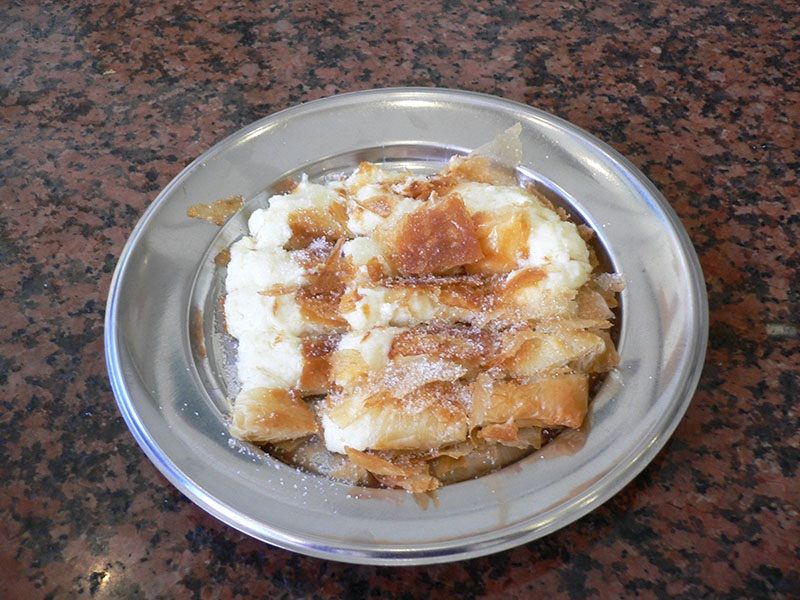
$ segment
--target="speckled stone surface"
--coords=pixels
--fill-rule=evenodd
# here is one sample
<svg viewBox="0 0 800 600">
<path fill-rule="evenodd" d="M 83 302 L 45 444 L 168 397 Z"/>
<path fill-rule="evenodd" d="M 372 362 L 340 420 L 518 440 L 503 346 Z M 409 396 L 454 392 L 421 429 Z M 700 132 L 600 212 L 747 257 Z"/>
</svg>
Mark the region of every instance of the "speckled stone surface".
<svg viewBox="0 0 800 600">
<path fill-rule="evenodd" d="M 796 2 L 562 2 L 527 9 L 512 1 L 277 3 L 205 1 L 179 3 L 74 2 L 0 3 L 0 397 L 0 596 L 11 598 L 95 598 L 370 597 L 411 598 L 644 597 L 800 597 L 800 433 L 800 267 L 798 263 L 800 140 L 800 12 Z M 222 137 L 267 114 L 307 100 L 347 91 L 398 85 L 440 86 L 482 91 L 530 104 L 570 120 L 613 145 L 644 171 L 667 196 L 691 235 L 705 271 L 711 309 L 710 348 L 697 395 L 670 443 L 638 478 L 602 508 L 543 540 L 486 558 L 434 567 L 394 569 L 352 566 L 302 557 L 247 538 L 192 505 L 160 475 L 140 451 L 116 410 L 102 358 L 104 305 L 115 262 L 129 233 L 150 201 L 187 163 Z"/>
</svg>

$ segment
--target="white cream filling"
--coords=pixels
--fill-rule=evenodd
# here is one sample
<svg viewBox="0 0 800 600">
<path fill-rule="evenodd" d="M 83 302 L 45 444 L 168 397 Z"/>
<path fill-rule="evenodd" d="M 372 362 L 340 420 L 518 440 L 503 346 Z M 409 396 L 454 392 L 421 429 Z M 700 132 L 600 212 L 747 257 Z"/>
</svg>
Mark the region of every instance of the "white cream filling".
<svg viewBox="0 0 800 600">
<path fill-rule="evenodd" d="M 250 334 L 262 334 L 266 332 L 275 331 L 283 332 L 290 335 L 299 336 L 320 332 L 320 327 L 306 321 L 301 314 L 300 307 L 293 294 L 286 294 L 274 296 L 265 296 L 260 294 L 252 289 L 239 289 L 229 293 L 225 301 L 225 313 L 227 329 L 230 334 L 237 338 Z"/>
<path fill-rule="evenodd" d="M 535 267 L 545 269 L 548 274 L 544 284 L 553 291 L 562 288 L 577 289 L 587 281 L 591 268 L 588 250 L 575 225 L 561 220 L 557 213 L 542 204 L 533 196 L 521 188 L 510 186 L 496 186 L 480 183 L 469 182 L 460 184 L 454 191 L 461 196 L 470 214 L 481 212 L 491 213 L 507 207 L 516 207 L 527 212 L 531 228 L 528 240 L 528 257 L 517 264 L 518 268 Z"/>
<path fill-rule="evenodd" d="M 268 248 L 281 247 L 291 239 L 292 233 L 289 223 L 289 215 L 293 212 L 300 210 L 326 211 L 333 202 L 341 202 L 341 198 L 333 187 L 310 183 L 305 177 L 291 193 L 284 195 L 275 195 L 270 198 L 268 207 L 254 211 L 249 218 L 248 225 L 251 235 L 255 238 L 257 248 Z"/>
<path fill-rule="evenodd" d="M 567 288 L 576 290 L 586 282 L 591 271 L 588 250 L 575 225 L 568 221 L 531 221 L 531 230 L 528 241 L 528 258 L 520 262 L 520 267 L 537 267 L 545 269 L 548 274 L 545 283 L 551 290 Z"/>
<path fill-rule="evenodd" d="M 324 332 L 325 328 L 305 322 L 293 293 L 269 296 L 258 293 L 276 286 L 297 287 L 307 282 L 307 274 L 283 246 L 292 236 L 288 218 L 293 210 L 327 210 L 333 202 L 343 202 L 337 189 L 343 189 L 361 203 L 380 195 L 399 192 L 416 178 L 374 167 L 353 174 L 347 180 L 320 185 L 303 180 L 291 194 L 271 197 L 269 208 L 254 211 L 248 223 L 251 234 L 232 245 L 226 284 L 225 316 L 229 332 L 239 340 L 237 369 L 244 390 L 259 387 L 294 388 L 298 386 L 303 366 L 302 336 Z M 392 232 L 406 215 L 425 206 L 421 201 L 405 198 L 397 202 L 391 214 L 385 217 L 363 208 L 351 200 L 347 202 L 348 226 L 357 237 L 344 243 L 342 253 L 357 268 L 356 285 L 360 297 L 352 311 L 343 315 L 352 331 L 346 333 L 339 342 L 338 350 L 357 350 L 371 372 L 379 373 L 387 367 L 392 340 L 401 328 L 436 320 L 467 320 L 470 312 L 440 304 L 436 291 L 363 286 L 368 276 L 367 265 L 375 258 L 391 275 L 385 248 L 369 236 L 377 232 Z M 522 301 L 540 303 L 563 290 L 576 290 L 587 281 L 591 269 L 588 250 L 575 225 L 561 220 L 559 216 L 521 188 L 462 182 L 454 191 L 461 196 L 470 214 L 513 208 L 527 211 L 531 227 L 526 258 L 519 261 L 518 269 L 536 267 L 548 272 L 544 282 L 521 294 Z M 368 449 L 379 441 L 382 425 L 371 415 L 364 415 L 344 427 L 337 426 L 323 410 L 322 421 L 326 447 L 333 452 L 344 452 L 345 445 L 360 450 Z M 389 191 L 380 182 L 394 182 Z"/>
<path fill-rule="evenodd" d="M 325 446 L 328 450 L 336 453 L 345 454 L 345 447 L 363 451 L 375 445 L 380 439 L 380 423 L 373 424 L 373 416 L 368 414 L 362 416 L 345 427 L 341 427 L 334 422 L 327 413 L 322 413 L 322 420 Z"/>
<path fill-rule="evenodd" d="M 441 318 L 450 318 L 457 313 L 462 314 L 458 310 L 440 303 L 436 293 L 428 290 L 408 290 L 379 287 L 359 287 L 357 291 L 360 297 L 352 310 L 342 315 L 352 329 L 358 331 L 364 331 L 376 327 L 395 326 L 406 327 Z"/>
<path fill-rule="evenodd" d="M 260 387 L 292 389 L 298 386 L 304 363 L 301 338 L 272 331 L 245 335 L 239 338 L 237 371 L 243 390 L 247 390 Z"/>
<path fill-rule="evenodd" d="M 230 249 L 230 259 L 227 270 L 226 287 L 228 291 L 250 288 L 262 291 L 278 285 L 285 286 L 297 286 L 306 282 L 304 270 L 293 258 L 293 254 L 280 247 L 258 247 L 255 238 L 246 236 L 233 244 Z"/>
<path fill-rule="evenodd" d="M 348 206 L 348 227 L 355 235 L 368 236 L 380 230 L 388 231 L 396 227 L 404 216 L 418 209 L 422 205 L 421 201 L 404 198 L 397 201 L 390 214 L 384 217 L 354 202 Z M 363 202 L 367 199 L 358 199 Z"/>
<path fill-rule="evenodd" d="M 382 246 L 368 237 L 357 237 L 344 243 L 342 247 L 343 254 L 357 270 L 357 279 L 362 281 L 369 279 L 367 266 L 373 259 L 378 261 L 385 273 L 391 274 L 391 269 L 388 261 L 384 254 L 384 250 Z"/>
</svg>

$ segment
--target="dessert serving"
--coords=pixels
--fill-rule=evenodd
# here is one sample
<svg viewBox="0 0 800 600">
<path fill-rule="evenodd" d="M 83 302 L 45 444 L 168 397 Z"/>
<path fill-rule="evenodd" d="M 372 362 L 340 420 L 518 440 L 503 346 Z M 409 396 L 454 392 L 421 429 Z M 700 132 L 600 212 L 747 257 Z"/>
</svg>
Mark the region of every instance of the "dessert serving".
<svg viewBox="0 0 800 600">
<path fill-rule="evenodd" d="M 610 332 L 622 280 L 619 275 L 601 272 L 588 227 L 570 222 L 568 215 L 532 187 L 519 186 L 513 167 L 519 162 L 519 146 L 514 128 L 467 157 L 454 156 L 441 171 L 428 177 L 363 162 L 348 178 L 318 183 L 302 179 L 286 194 L 271 197 L 268 207 L 254 211 L 248 221 L 249 233 L 230 246 L 224 307 L 226 331 L 237 340 L 237 371 L 240 388 L 232 400 L 230 434 L 259 445 L 280 459 L 303 469 L 357 485 L 377 485 L 422 492 L 497 469 L 541 447 L 563 430 L 580 428 L 586 420 L 593 383 L 617 364 L 617 355 Z"/>
<path fill-rule="evenodd" d="M 413 565 L 474 558 L 546 536 L 600 505 L 628 484 L 662 449 L 689 405 L 704 363 L 709 319 L 703 275 L 685 228 L 654 184 L 613 150 L 574 125 L 527 105 L 464 91 L 415 88 L 344 93 L 291 108 L 252 123 L 201 154 L 159 193 L 126 242 L 110 285 L 104 332 L 109 379 L 122 417 L 147 456 L 178 490 L 216 518 L 268 544 L 317 557 L 366 564 Z M 488 147 L 478 147 L 516 121 L 522 126 Z"/>
</svg>

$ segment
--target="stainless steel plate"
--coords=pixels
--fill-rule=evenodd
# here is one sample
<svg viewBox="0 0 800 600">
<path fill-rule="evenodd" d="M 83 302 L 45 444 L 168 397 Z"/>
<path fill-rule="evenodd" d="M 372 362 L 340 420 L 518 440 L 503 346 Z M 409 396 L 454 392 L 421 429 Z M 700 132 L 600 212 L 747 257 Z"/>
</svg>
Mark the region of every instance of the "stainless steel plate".
<svg viewBox="0 0 800 600">
<path fill-rule="evenodd" d="M 502 550 L 541 537 L 581 517 L 620 490 L 642 470 L 669 438 L 690 402 L 702 368 L 707 338 L 707 304 L 701 269 L 685 231 L 661 194 L 635 167 L 609 147 L 569 123 L 527 106 L 481 94 L 435 89 L 388 89 L 348 94 L 316 101 L 267 117 L 223 140 L 182 171 L 160 194 L 137 225 L 122 254 L 112 282 L 106 314 L 106 358 L 113 391 L 128 426 L 148 457 L 175 486 L 207 511 L 241 531 L 272 544 L 316 557 L 370 564 L 424 564 L 468 558 Z M 269 190 L 287 175 L 304 172 L 317 179 L 353 168 L 359 160 L 387 161 L 423 171 L 437 169 L 448 155 L 473 149 L 519 121 L 525 160 L 519 176 L 533 180 L 595 229 L 614 267 L 625 275 L 619 343 L 621 366 L 604 384 L 592 404 L 587 433 L 561 437 L 544 450 L 489 476 L 441 488 L 433 498 L 398 491 L 356 488 L 295 470 L 258 450 L 230 439 L 224 422 L 226 397 L 235 383 L 229 374 L 229 353 L 215 317 L 222 279 L 213 256 L 244 232 L 246 215 L 265 202 Z M 185 216 L 189 205 L 239 194 L 248 200 L 244 210 L 221 229 Z"/>
</svg>

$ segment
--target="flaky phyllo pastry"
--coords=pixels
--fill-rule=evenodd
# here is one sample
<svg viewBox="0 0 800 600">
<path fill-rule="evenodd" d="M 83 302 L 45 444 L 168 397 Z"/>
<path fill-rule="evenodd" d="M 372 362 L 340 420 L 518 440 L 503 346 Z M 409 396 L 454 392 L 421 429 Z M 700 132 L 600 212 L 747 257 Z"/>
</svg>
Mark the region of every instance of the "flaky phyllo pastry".
<svg viewBox="0 0 800 600">
<path fill-rule="evenodd" d="M 303 178 L 289 193 L 272 197 L 268 208 L 256 210 L 249 218 L 249 234 L 230 246 L 224 307 L 227 331 L 238 340 L 238 376 L 242 389 L 233 401 L 230 431 L 234 437 L 262 445 L 282 459 L 309 470 L 359 485 L 380 485 L 421 492 L 492 470 L 541 447 L 561 429 L 581 427 L 586 419 L 591 381 L 617 364 L 617 355 L 609 331 L 622 282 L 618 275 L 597 273 L 598 260 L 588 244 L 592 231 L 572 223 L 541 194 L 519 186 L 512 168 L 519 160 L 518 128 L 513 128 L 486 147 L 466 157 L 453 157 L 440 173 L 425 177 L 364 162 L 348 178 L 317 185 Z"/>
</svg>

